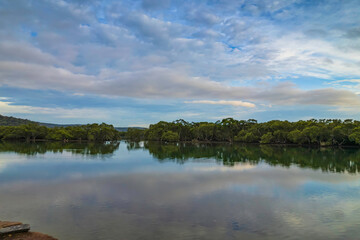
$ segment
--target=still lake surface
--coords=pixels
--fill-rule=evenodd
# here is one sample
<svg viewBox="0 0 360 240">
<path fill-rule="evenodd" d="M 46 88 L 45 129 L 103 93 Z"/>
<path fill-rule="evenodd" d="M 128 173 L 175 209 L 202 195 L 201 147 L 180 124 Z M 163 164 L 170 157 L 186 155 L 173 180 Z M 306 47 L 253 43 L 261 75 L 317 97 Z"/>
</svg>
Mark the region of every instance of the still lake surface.
<svg viewBox="0 0 360 240">
<path fill-rule="evenodd" d="M 63 240 L 122 239 L 317 239 L 360 239 L 360 149 L 281 147 L 229 144 L 163 144 L 148 142 L 135 143 L 122 141 L 118 143 L 99 144 L 59 143 L 32 143 L 0 142 L 0 220 L 21 221 L 31 224 L 33 231 L 41 231 Z"/>
</svg>

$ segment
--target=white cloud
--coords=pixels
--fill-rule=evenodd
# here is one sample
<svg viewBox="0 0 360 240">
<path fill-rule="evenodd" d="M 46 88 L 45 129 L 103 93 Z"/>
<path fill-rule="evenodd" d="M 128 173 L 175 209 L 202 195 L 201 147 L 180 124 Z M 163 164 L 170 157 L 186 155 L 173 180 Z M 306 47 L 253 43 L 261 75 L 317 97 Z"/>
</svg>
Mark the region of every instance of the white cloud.
<svg viewBox="0 0 360 240">
<path fill-rule="evenodd" d="M 360 79 L 345 79 L 343 80 L 339 80 L 330 82 L 329 85 L 331 85 L 338 88 L 347 89 L 347 90 L 355 92 L 355 94 L 359 95 L 360 97 Z"/>
<path fill-rule="evenodd" d="M 358 30 L 353 27 L 359 20 L 357 1 L 349 1 L 339 5 L 335 14 L 326 14 L 336 7 L 336 3 L 327 3 L 307 9 L 301 6 L 301 0 L 285 1 L 240 1 L 226 0 L 210 4 L 194 2 L 146 1 L 139 3 L 128 1 L 104 4 L 97 1 L 82 2 L 50 1 L 39 1 L 29 4 L 21 4 L 16 1 L 8 1 L 0 11 L 2 18 L 0 25 L 0 84 L 13 87 L 65 91 L 79 95 L 89 93 L 105 96 L 121 96 L 145 99 L 177 99 L 202 104 L 216 104 L 251 107 L 255 105 L 307 105 L 360 106 L 357 87 L 347 87 L 349 82 L 337 81 L 333 88 L 325 88 L 322 84 L 307 86 L 301 83 L 301 78 L 310 76 L 331 81 L 335 79 L 357 79 L 360 75 L 360 48 L 357 37 Z M 291 81 L 296 78 L 300 86 L 280 81 L 285 78 Z M 29 36 L 32 31 L 38 32 L 36 37 Z M 165 11 L 158 11 L 164 6 L 170 7 Z M 228 83 L 236 82 L 236 88 Z"/>
<path fill-rule="evenodd" d="M 25 114 L 47 115 L 62 119 L 98 119 L 100 120 L 109 118 L 109 112 L 100 109 L 82 108 L 78 108 L 68 109 L 56 107 L 54 108 L 42 107 L 38 107 L 22 105 L 15 105 L 11 102 L 5 101 L 0 101 L 0 114 L 5 114 L 5 115 L 18 113 Z"/>
<path fill-rule="evenodd" d="M 249 102 L 237 101 L 220 100 L 216 101 L 210 100 L 195 100 L 193 101 L 185 101 L 185 103 L 205 104 L 218 105 L 225 105 L 238 106 L 252 108 L 256 106 L 255 104 Z"/>
<path fill-rule="evenodd" d="M 122 96 L 138 98 L 163 99 L 166 98 L 195 100 L 210 99 L 229 101 L 237 101 L 264 102 L 269 104 L 284 105 L 294 105 L 298 104 L 309 105 L 327 105 L 338 106 L 345 105 L 356 106 L 360 105 L 360 97 L 348 90 L 339 90 L 332 88 L 326 88 L 311 90 L 302 90 L 291 83 L 283 83 L 275 85 L 262 85 L 245 87 L 239 86 L 230 86 L 223 82 L 212 81 L 211 79 L 202 77 L 192 77 L 188 75 L 181 69 L 153 68 L 144 70 L 128 72 L 118 72 L 112 69 L 104 69 L 97 75 L 77 74 L 63 68 L 57 68 L 52 66 L 15 62 L 0 61 L 0 84 L 4 84 L 10 86 L 38 89 L 53 89 L 65 91 L 70 91 L 78 93 L 93 93 L 106 96 Z"/>
</svg>

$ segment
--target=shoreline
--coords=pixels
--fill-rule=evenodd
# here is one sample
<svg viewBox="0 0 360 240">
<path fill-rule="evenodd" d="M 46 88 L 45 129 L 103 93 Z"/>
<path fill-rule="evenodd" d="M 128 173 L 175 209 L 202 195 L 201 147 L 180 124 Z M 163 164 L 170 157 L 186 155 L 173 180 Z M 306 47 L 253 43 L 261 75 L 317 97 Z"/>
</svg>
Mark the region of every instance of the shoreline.
<svg viewBox="0 0 360 240">
<path fill-rule="evenodd" d="M 53 237 L 42 233 L 37 232 L 25 231 L 27 232 L 8 233 L 0 235 L 0 239 L 3 240 L 57 240 L 57 239 Z M 19 222 L 1 221 L 0 221 L 0 230 L 3 229 L 20 225 L 23 223 Z"/>
<path fill-rule="evenodd" d="M 66 141 L 60 140 L 42 139 L 30 140 L 31 141 L 11 139 L 7 140 L 0 140 L 0 142 L 13 142 L 32 143 L 45 142 L 78 143 L 96 143 L 117 142 L 121 141 L 140 142 L 154 142 L 166 144 L 188 143 L 189 144 L 230 144 L 228 145 L 237 144 L 251 145 L 264 146 L 268 146 L 281 147 L 285 146 L 296 147 L 300 147 L 323 148 L 327 148 L 331 147 L 340 148 L 360 148 L 360 145 L 322 145 L 306 144 L 284 143 L 256 143 L 233 141 L 234 142 L 224 141 L 201 141 L 197 140 L 183 141 L 168 141 L 146 140 L 143 139 L 138 141 L 130 139 L 122 138 L 124 139 L 120 139 L 113 141 L 103 141 L 105 142 L 100 141 L 78 140 L 70 140 Z"/>
<path fill-rule="evenodd" d="M 272 146 L 281 147 L 285 146 L 298 147 L 303 147 L 324 148 L 332 147 L 341 148 L 360 148 L 360 146 L 358 145 L 323 145 L 305 144 L 285 143 L 259 143 L 253 142 L 255 143 L 246 142 L 232 141 L 234 142 L 224 141 L 198 141 L 200 140 L 192 141 L 194 140 L 186 141 L 165 141 L 149 140 L 145 140 L 143 139 L 138 141 L 129 139 L 122 139 L 118 141 L 124 140 L 122 141 L 139 142 L 154 142 L 168 144 L 186 143 L 193 144 L 230 144 L 228 145 L 237 144 L 249 145 L 264 146 Z"/>
</svg>

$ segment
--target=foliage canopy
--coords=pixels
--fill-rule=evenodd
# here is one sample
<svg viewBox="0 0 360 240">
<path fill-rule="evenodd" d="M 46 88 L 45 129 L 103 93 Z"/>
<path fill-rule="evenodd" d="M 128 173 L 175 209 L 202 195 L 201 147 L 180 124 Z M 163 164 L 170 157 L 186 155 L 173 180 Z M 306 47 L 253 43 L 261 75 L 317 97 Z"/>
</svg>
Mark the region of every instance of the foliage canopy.
<svg viewBox="0 0 360 240">
<path fill-rule="evenodd" d="M 166 142 L 177 141 L 235 142 L 273 144 L 303 144 L 324 146 L 327 145 L 360 145 L 360 121 L 356 121 L 349 119 L 344 121 L 337 119 L 322 119 L 318 120 L 314 119 L 294 122 L 276 120 L 260 123 L 253 119 L 245 120 L 238 120 L 231 118 L 227 118 L 214 123 L 210 122 L 187 122 L 181 119 L 171 122 L 161 121 L 155 124 L 150 125 L 149 129 L 141 130 L 129 130 L 125 136 L 131 140 L 150 140 Z"/>
</svg>

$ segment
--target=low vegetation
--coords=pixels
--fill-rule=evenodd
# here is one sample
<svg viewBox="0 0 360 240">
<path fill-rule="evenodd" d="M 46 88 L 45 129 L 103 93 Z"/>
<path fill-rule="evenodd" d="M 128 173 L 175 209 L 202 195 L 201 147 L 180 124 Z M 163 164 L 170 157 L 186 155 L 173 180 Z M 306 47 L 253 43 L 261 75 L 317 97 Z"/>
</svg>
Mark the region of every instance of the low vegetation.
<svg viewBox="0 0 360 240">
<path fill-rule="evenodd" d="M 259 123 L 255 119 L 243 120 L 236 120 L 232 118 L 227 118 L 214 123 L 210 122 L 187 122 L 183 120 L 177 120 L 173 122 L 167 122 L 161 121 L 156 124 L 150 125 L 149 129 L 142 130 L 140 129 L 129 129 L 125 136 L 131 140 L 149 140 L 166 142 L 189 141 L 199 141 L 214 142 L 218 141 L 271 144 L 284 144 L 317 145 L 321 146 L 332 145 L 360 145 L 360 121 L 356 121 L 349 119 L 344 121 L 336 119 L 322 119 L 318 120 L 314 119 L 294 122 L 274 120 L 269 122 Z"/>
</svg>

